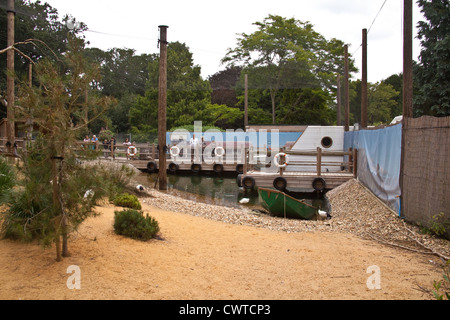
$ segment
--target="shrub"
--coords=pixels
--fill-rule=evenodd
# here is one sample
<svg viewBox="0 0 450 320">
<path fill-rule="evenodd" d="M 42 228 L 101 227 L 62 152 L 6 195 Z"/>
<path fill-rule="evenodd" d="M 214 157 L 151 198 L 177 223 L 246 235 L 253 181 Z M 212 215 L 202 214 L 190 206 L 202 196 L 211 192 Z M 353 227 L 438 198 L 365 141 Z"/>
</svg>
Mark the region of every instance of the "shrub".
<svg viewBox="0 0 450 320">
<path fill-rule="evenodd" d="M 133 209 L 139 210 L 141 209 L 141 205 L 138 199 L 135 195 L 133 195 L 126 193 L 122 193 L 115 197 L 114 201 L 114 205 Z"/>
<path fill-rule="evenodd" d="M 154 237 L 159 231 L 159 226 L 157 221 L 153 218 L 147 214 L 144 218 L 143 212 L 131 209 L 127 210 L 119 211 L 115 211 L 114 226 L 114 230 L 117 234 L 129 237 L 137 240 L 146 241 Z"/>
<path fill-rule="evenodd" d="M 15 185 L 15 174 L 13 169 L 11 165 L 2 157 L 0 157 L 0 204 L 1 204 L 7 201 L 9 193 Z"/>
</svg>

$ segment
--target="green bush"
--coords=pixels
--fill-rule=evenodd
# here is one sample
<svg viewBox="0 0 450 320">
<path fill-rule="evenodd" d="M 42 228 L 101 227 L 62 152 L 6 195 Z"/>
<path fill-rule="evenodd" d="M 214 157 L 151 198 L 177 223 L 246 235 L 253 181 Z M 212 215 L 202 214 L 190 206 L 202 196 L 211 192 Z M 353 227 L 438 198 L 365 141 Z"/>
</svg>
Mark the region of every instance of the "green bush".
<svg viewBox="0 0 450 320">
<path fill-rule="evenodd" d="M 138 199 L 135 195 L 133 195 L 126 193 L 122 193 L 115 197 L 114 201 L 114 205 L 133 209 L 139 210 L 141 209 L 141 205 Z"/>
<path fill-rule="evenodd" d="M 131 209 L 127 210 L 119 211 L 115 211 L 114 226 L 114 230 L 117 234 L 129 237 L 137 240 L 146 241 L 154 237 L 159 231 L 159 226 L 157 221 L 153 218 L 147 214 L 144 218 L 143 212 Z"/>
<path fill-rule="evenodd" d="M 9 193 L 13 188 L 14 187 L 16 182 L 15 179 L 15 174 L 12 166 L 7 162 L 5 158 L 1 157 L 0 158 L 0 204 L 1 204 L 7 201 Z"/>
</svg>

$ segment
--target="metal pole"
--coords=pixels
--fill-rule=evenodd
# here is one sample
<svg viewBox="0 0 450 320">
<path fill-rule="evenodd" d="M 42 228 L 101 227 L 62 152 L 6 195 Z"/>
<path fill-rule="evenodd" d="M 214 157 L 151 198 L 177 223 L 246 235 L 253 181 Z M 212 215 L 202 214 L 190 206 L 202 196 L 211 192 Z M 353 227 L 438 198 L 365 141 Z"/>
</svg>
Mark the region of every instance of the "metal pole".
<svg viewBox="0 0 450 320">
<path fill-rule="evenodd" d="M 159 80 L 159 92 L 158 115 L 158 133 L 159 155 L 159 175 L 158 177 L 160 190 L 167 190 L 167 182 L 166 159 L 166 153 L 167 149 L 166 144 L 166 118 L 167 96 L 167 30 L 168 26 L 161 25 L 159 26 L 160 34 L 159 44 L 160 48 L 160 57 Z"/>
</svg>

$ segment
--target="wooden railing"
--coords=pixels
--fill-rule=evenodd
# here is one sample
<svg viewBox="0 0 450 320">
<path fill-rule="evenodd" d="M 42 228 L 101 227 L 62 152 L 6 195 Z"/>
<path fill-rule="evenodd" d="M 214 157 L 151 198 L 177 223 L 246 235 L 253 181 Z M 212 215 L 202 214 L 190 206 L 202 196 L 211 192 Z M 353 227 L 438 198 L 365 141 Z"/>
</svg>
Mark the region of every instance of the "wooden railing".
<svg viewBox="0 0 450 320">
<path fill-rule="evenodd" d="M 350 148 L 348 151 L 324 151 L 319 147 L 314 151 L 284 151 L 280 152 L 287 155 L 306 156 L 316 157 L 315 161 L 311 159 L 310 161 L 302 160 L 289 160 L 288 166 L 315 166 L 317 176 L 322 176 L 322 167 L 328 167 L 337 166 L 343 169 L 342 171 L 351 172 L 356 179 L 357 175 L 357 149 Z M 245 153 L 244 173 L 253 170 L 256 162 L 255 157 L 256 150 L 246 148 Z M 323 157 L 349 157 L 347 161 L 336 161 L 334 162 L 330 161 L 324 162 Z M 284 168 L 279 168 L 280 175 L 283 175 Z"/>
<path fill-rule="evenodd" d="M 114 159 L 117 157 L 131 159 L 139 159 L 141 160 L 154 159 L 158 157 L 157 149 L 155 144 L 142 144 L 130 145 L 130 146 L 119 143 L 115 144 L 96 142 L 85 142 L 81 141 L 77 143 L 77 150 L 92 150 L 97 152 L 102 155 L 106 158 L 110 157 Z M 129 150 L 130 147 L 134 147 L 134 150 L 131 149 Z M 132 151 L 131 153 L 128 151 Z"/>
</svg>

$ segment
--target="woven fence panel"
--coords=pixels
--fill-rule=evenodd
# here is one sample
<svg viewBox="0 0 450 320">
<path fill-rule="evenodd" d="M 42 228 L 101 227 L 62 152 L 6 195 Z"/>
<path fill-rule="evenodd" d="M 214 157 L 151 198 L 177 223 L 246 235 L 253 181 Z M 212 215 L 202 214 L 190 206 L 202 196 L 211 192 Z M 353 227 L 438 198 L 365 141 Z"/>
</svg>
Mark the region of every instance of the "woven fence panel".
<svg viewBox="0 0 450 320">
<path fill-rule="evenodd" d="M 433 216 L 436 217 L 442 212 L 444 215 L 443 219 L 450 220 L 450 190 L 449 186 L 450 182 L 450 117 L 441 118 L 427 117 L 423 117 L 415 119 L 406 119 L 404 132 L 405 136 L 402 199 L 402 215 L 409 221 L 430 227 Z"/>
</svg>

